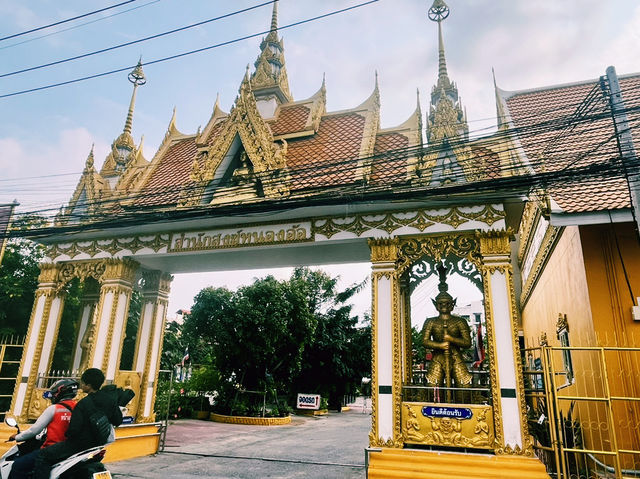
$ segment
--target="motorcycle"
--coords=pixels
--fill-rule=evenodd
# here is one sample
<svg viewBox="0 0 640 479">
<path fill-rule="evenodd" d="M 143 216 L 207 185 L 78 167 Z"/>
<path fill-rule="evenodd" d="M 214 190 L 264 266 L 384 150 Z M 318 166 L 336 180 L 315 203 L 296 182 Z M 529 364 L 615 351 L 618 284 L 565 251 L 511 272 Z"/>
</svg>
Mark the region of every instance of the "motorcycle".
<svg viewBox="0 0 640 479">
<path fill-rule="evenodd" d="M 110 473 L 101 462 L 106 452 L 104 446 L 98 446 L 80 452 L 65 459 L 54 466 L 51 471 L 50 479 L 111 479 L 112 477 Z M 17 444 L 11 447 L 0 459 L 0 479 L 8 479 L 13 463 L 19 456 L 39 447 L 37 442 L 29 444 Z M 5 422 L 8 426 L 16 428 L 18 433 L 20 432 L 19 427 L 15 419 L 11 417 L 6 417 Z"/>
</svg>

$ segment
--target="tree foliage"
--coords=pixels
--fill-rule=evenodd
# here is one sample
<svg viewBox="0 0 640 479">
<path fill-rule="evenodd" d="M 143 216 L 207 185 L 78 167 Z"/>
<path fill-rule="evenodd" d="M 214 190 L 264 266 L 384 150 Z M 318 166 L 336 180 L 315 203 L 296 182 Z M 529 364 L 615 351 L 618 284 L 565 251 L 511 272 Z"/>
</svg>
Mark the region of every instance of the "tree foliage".
<svg viewBox="0 0 640 479">
<path fill-rule="evenodd" d="M 351 306 L 345 302 L 360 289 L 355 285 L 342 292 L 336 292 L 337 280 L 322 272 L 297 267 L 289 280 L 279 281 L 269 275 L 233 292 L 223 288 L 205 288 L 197 295 L 190 314 L 185 319 L 182 338 L 189 346 L 195 363 L 212 363 L 220 378 L 219 392 L 222 409 L 230 410 L 244 391 L 277 391 L 278 395 L 292 396 L 297 392 L 317 392 L 327 396 L 340 396 L 346 392 L 350 384 L 359 384 L 362 375 L 370 375 L 370 328 L 357 328 L 357 318 L 351 315 Z"/>
<path fill-rule="evenodd" d="M 8 242 L 0 269 L 0 335 L 8 335 L 12 334 L 23 335 L 27 334 L 28 324 L 33 304 L 35 292 L 38 283 L 39 269 L 38 265 L 43 256 L 42 247 L 32 242 L 24 240 L 13 240 Z"/>
</svg>

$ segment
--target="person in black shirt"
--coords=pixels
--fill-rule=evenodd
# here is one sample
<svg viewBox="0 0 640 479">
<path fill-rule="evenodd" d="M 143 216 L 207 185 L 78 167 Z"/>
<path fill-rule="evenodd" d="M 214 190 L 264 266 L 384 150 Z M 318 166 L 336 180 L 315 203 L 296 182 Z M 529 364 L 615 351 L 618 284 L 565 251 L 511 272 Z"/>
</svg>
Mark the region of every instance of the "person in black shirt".
<svg viewBox="0 0 640 479">
<path fill-rule="evenodd" d="M 36 460 L 33 479 L 48 479 L 53 465 L 70 456 L 84 450 L 104 444 L 95 435 L 89 421 L 89 417 L 96 409 L 104 413 L 113 427 L 122 424 L 122 414 L 114 394 L 100 389 L 105 378 L 101 370 L 96 368 L 90 368 L 83 373 L 80 380 L 80 388 L 88 395 L 78 402 L 72 414 L 70 423 L 66 433 L 66 440 L 43 449 Z"/>
</svg>

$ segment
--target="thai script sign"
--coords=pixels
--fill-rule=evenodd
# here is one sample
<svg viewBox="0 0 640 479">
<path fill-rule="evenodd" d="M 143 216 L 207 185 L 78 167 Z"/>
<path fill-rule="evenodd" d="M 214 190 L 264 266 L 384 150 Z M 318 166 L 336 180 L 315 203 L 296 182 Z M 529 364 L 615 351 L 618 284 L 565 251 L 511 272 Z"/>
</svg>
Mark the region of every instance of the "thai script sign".
<svg viewBox="0 0 640 479">
<path fill-rule="evenodd" d="M 444 407 L 424 406 L 422 409 L 422 414 L 426 417 L 446 417 L 465 420 L 469 419 L 473 416 L 473 412 L 468 408 L 456 407 Z"/>
<path fill-rule="evenodd" d="M 174 234 L 171 239 L 170 252 L 232 248 L 247 246 L 253 246 L 307 241 L 311 239 L 310 228 L 310 222 L 303 222 L 294 224 L 286 224 L 249 227 Z"/>
<path fill-rule="evenodd" d="M 320 406 L 320 395 L 310 394 L 306 394 L 298 393 L 297 398 L 297 409 L 305 409 L 318 410 Z"/>
</svg>

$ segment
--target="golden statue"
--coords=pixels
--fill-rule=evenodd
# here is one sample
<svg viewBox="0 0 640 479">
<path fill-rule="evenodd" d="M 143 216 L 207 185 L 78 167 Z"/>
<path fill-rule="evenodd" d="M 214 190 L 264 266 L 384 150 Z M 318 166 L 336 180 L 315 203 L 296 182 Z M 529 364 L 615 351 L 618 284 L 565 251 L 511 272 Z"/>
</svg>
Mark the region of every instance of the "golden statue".
<svg viewBox="0 0 640 479">
<path fill-rule="evenodd" d="M 88 365 L 90 351 L 93 343 L 94 337 L 95 325 L 90 317 L 89 319 L 87 326 L 80 344 L 81 348 L 81 358 L 79 364 L 78 371 L 83 371 L 87 369 Z"/>
<path fill-rule="evenodd" d="M 429 386 L 441 386 L 452 387 L 452 378 L 455 383 L 455 387 L 469 387 L 472 382 L 472 377 L 464 362 L 463 351 L 471 347 L 471 334 L 469 326 L 465 318 L 451 314 L 457 301 L 447 292 L 448 288 L 446 281 L 446 269 L 441 263 L 437 268 L 439 276 L 439 293 L 433 301 L 439 315 L 435 317 L 427 318 L 422 329 L 422 339 L 425 346 L 433 351 L 432 358 L 428 366 L 426 381 Z"/>
</svg>

